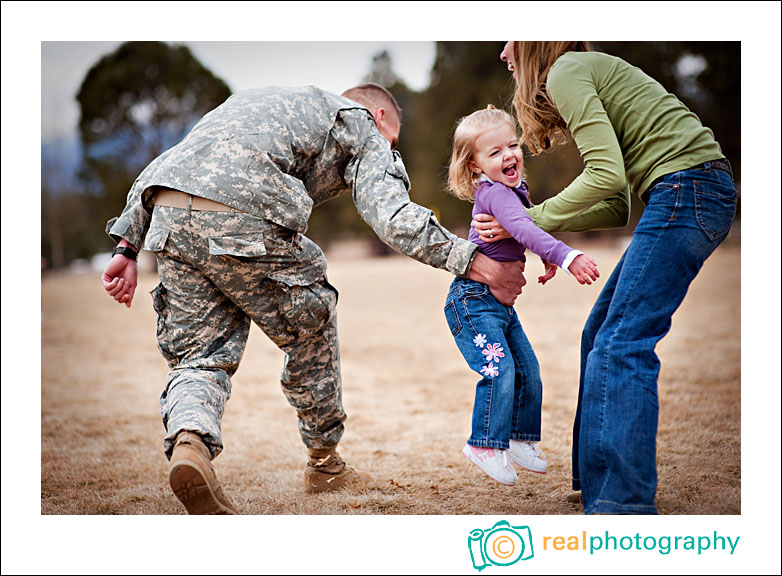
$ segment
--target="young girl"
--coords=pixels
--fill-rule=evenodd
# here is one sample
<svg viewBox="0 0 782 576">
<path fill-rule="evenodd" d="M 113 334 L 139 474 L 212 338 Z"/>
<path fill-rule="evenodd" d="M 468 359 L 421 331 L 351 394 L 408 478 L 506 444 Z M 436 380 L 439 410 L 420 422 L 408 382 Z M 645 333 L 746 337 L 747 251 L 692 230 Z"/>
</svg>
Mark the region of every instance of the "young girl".
<svg viewBox="0 0 782 576">
<path fill-rule="evenodd" d="M 472 421 L 472 432 L 463 451 L 465 456 L 498 482 L 513 486 L 517 477 L 508 457 L 524 469 L 543 474 L 547 472 L 547 459 L 536 443 L 540 440 L 542 387 L 538 362 L 513 307 L 503 305 L 494 298 L 485 284 L 457 276 L 451 286 L 445 305 L 445 314 L 456 343 L 470 367 L 483 376 L 477 385 Z M 484 243 L 473 228 L 469 236 L 482 253 L 498 261 L 525 261 L 525 247 L 540 256 L 545 264 L 545 273 L 538 281 L 544 284 L 555 275 L 557 266 L 569 271 L 581 284 L 589 284 L 599 276 L 595 262 L 589 257 L 557 240 L 534 225 L 524 209 L 531 206 L 527 185 L 523 178 L 523 158 L 513 119 L 509 114 L 490 106 L 460 120 L 455 131 L 453 151 L 449 171 L 449 190 L 459 198 L 474 202 L 473 214 L 491 213 L 512 237 L 498 242 Z"/>
</svg>

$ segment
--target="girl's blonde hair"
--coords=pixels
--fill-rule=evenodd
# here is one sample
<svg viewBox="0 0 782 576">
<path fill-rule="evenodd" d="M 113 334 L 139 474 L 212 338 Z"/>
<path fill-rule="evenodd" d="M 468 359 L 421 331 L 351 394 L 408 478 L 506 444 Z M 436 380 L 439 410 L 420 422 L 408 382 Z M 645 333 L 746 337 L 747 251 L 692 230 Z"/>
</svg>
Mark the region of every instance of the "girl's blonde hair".
<svg viewBox="0 0 782 576">
<path fill-rule="evenodd" d="M 547 79 L 550 68 L 560 56 L 571 51 L 582 52 L 591 51 L 590 43 L 581 41 L 515 41 L 512 46 L 516 65 L 517 88 L 513 100 L 517 118 L 522 130 L 522 141 L 534 156 L 566 140 L 566 124 L 551 100 L 547 88 Z"/>
<path fill-rule="evenodd" d="M 474 202 L 474 192 L 476 184 L 476 175 L 470 167 L 474 152 L 474 144 L 477 138 L 489 128 L 499 123 L 508 123 L 516 133 L 517 127 L 513 117 L 508 113 L 489 104 L 485 109 L 479 110 L 459 120 L 456 127 L 453 138 L 453 149 L 448 172 L 448 191 L 458 198 L 467 201 Z"/>
</svg>

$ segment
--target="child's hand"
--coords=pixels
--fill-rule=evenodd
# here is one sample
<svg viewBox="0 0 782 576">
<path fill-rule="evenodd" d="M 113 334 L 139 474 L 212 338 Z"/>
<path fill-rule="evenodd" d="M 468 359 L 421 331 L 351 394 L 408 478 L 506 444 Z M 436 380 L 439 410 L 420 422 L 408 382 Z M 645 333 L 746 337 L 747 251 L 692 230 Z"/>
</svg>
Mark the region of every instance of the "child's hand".
<svg viewBox="0 0 782 576">
<path fill-rule="evenodd" d="M 599 274 L 596 262 L 584 254 L 581 254 L 576 257 L 570 265 L 568 269 L 580 284 L 590 284 L 599 277 Z"/>
<path fill-rule="evenodd" d="M 545 269 L 545 273 L 543 276 L 539 276 L 538 282 L 544 285 L 548 280 L 552 279 L 555 275 L 557 270 L 557 266 L 549 262 L 543 261 Z"/>
</svg>

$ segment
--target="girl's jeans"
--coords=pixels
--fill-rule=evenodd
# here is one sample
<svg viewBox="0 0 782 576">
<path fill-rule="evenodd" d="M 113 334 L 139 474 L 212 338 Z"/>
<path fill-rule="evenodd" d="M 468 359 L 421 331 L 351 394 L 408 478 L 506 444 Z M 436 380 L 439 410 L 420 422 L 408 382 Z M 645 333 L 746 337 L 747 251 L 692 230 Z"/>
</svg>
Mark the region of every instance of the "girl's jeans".
<svg viewBox="0 0 782 576">
<path fill-rule="evenodd" d="M 627 249 L 604 287 L 587 320 L 582 336 L 579 400 L 574 426 L 573 459 L 573 489 L 581 489 L 585 513 L 630 514 L 656 514 L 656 440 L 658 417 L 657 381 L 660 365 L 655 349 L 656 344 L 670 330 L 672 316 L 683 300 L 690 284 L 706 259 L 727 236 L 736 208 L 736 190 L 729 172 L 713 169 L 706 162 L 701 169 L 691 169 L 668 174 L 645 193 L 646 208 Z"/>
<path fill-rule="evenodd" d="M 523 330 L 515 310 L 498 302 L 485 284 L 459 277 L 452 282 L 445 305 L 445 316 L 456 343 L 471 369 L 482 377 L 477 383 L 472 420 L 472 431 L 467 443 L 472 446 L 508 449 L 510 439 L 532 441 L 540 441 L 542 388 L 538 361 Z"/>
</svg>

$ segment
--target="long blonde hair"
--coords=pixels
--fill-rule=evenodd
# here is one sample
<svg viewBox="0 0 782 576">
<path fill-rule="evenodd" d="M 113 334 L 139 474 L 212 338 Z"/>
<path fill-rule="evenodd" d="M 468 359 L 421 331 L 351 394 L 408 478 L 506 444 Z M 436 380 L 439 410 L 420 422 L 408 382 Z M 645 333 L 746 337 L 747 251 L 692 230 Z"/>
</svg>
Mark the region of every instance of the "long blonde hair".
<svg viewBox="0 0 782 576">
<path fill-rule="evenodd" d="M 550 68 L 561 55 L 569 51 L 584 52 L 591 50 L 590 43 L 582 41 L 514 41 L 513 46 L 514 58 L 516 66 L 517 89 L 514 95 L 513 103 L 518 121 L 522 130 L 522 141 L 533 155 L 566 141 L 566 124 L 551 100 L 547 88 L 547 79 Z"/>
<path fill-rule="evenodd" d="M 453 149 L 448 171 L 448 191 L 458 198 L 467 201 L 474 202 L 475 175 L 469 166 L 474 154 L 474 144 L 477 138 L 489 128 L 500 123 L 506 123 L 513 127 L 514 133 L 518 129 L 512 116 L 506 112 L 498 109 L 492 105 L 488 105 L 487 108 L 476 111 L 458 121 L 453 138 Z"/>
</svg>

